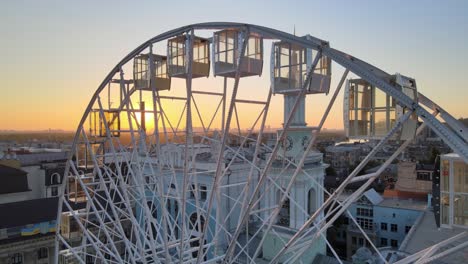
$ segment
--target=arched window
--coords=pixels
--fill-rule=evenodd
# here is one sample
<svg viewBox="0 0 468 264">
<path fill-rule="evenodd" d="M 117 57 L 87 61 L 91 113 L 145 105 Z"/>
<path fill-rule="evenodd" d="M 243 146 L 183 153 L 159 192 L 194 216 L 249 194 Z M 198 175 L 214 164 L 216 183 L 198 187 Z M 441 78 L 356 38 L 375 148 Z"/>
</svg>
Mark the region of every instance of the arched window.
<svg viewBox="0 0 468 264">
<path fill-rule="evenodd" d="M 290 200 L 288 196 L 284 202 L 280 210 L 278 217 L 278 222 L 277 224 L 281 226 L 289 227 L 290 223 Z M 276 194 L 276 204 L 279 205 L 281 198 L 284 194 L 281 190 L 278 190 Z"/>
<path fill-rule="evenodd" d="M 179 205 L 178 201 L 174 200 L 174 219 L 176 219 L 175 222 L 176 222 L 174 226 L 175 232 L 175 236 L 177 240 L 179 237 L 179 226 L 177 222 L 179 210 Z"/>
<path fill-rule="evenodd" d="M 192 231 L 190 246 L 193 248 L 197 248 L 201 246 L 199 237 L 200 233 L 204 228 L 205 223 L 205 219 L 204 217 L 200 215 L 200 217 L 197 213 L 193 213 L 192 215 L 191 213 L 189 227 Z M 193 249 L 192 254 L 193 259 L 198 257 L 198 249 Z M 204 260 L 206 260 L 206 249 L 204 248 L 203 250 Z M 198 223 L 198 217 L 200 220 Z M 206 244 L 206 239 L 205 242 Z"/>
<path fill-rule="evenodd" d="M 56 185 L 60 184 L 60 174 L 59 174 L 55 172 L 56 173 L 53 173 L 50 177 L 50 185 Z"/>
<path fill-rule="evenodd" d="M 153 201 L 148 201 L 147 204 L 149 209 L 151 213 L 151 216 L 155 219 L 157 219 L 157 208 Z M 157 235 L 157 227 L 155 223 L 151 221 L 149 224 L 150 227 L 152 231 L 153 237 L 153 239 L 156 239 Z M 149 230 L 148 233 L 149 235 Z"/>
<path fill-rule="evenodd" d="M 199 217 L 200 218 L 200 222 L 197 221 L 198 217 L 197 217 L 198 215 L 197 213 L 193 213 L 190 217 L 190 229 L 194 230 L 198 232 L 203 230 L 204 228 L 205 222 L 205 218 L 202 216 Z"/>
<path fill-rule="evenodd" d="M 197 258 L 198 256 L 198 249 L 193 249 L 200 247 L 200 239 L 195 239 L 198 237 L 194 236 L 191 236 L 190 247 L 192 247 L 192 256 L 193 258 Z M 207 258 L 206 253 L 206 248 L 204 248 L 203 251 L 203 259 L 205 262 Z M 206 241 L 205 239 L 205 243 L 206 245 Z"/>
<path fill-rule="evenodd" d="M 308 211 L 309 216 L 313 214 L 316 211 L 317 207 L 316 194 L 316 190 L 313 188 L 311 188 L 308 192 Z"/>
</svg>

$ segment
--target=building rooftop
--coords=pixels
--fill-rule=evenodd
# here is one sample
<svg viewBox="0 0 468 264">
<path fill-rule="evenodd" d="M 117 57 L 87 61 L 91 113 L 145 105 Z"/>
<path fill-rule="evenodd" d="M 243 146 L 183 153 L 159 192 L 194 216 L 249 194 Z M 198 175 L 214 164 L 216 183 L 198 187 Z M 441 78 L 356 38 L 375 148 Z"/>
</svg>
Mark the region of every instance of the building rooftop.
<svg viewBox="0 0 468 264">
<path fill-rule="evenodd" d="M 47 198 L 23 201 L 19 202 L 0 204 L 0 215 L 3 215 L 0 218 L 0 229 L 6 228 L 17 227 L 26 225 L 31 224 L 51 221 L 56 220 L 57 215 L 58 201 L 58 197 L 52 198 Z"/>
<path fill-rule="evenodd" d="M 385 207 L 399 208 L 402 209 L 419 210 L 423 211 L 426 209 L 427 205 L 427 201 L 416 200 L 410 199 L 390 198 L 385 198 L 378 206 Z"/>
<path fill-rule="evenodd" d="M 341 145 L 329 146 L 326 149 L 327 152 L 343 152 L 359 150 L 362 146 L 361 144 L 339 144 Z"/>
<path fill-rule="evenodd" d="M 370 189 L 363 193 L 363 194 L 373 205 L 377 205 L 381 203 L 383 200 L 383 199 L 374 189 Z"/>
<path fill-rule="evenodd" d="M 461 160 L 462 160 L 460 156 L 458 154 L 454 153 L 449 153 L 447 154 L 443 154 L 442 157 L 446 159 Z"/>
<path fill-rule="evenodd" d="M 314 264 L 338 264 L 340 263 L 337 259 L 333 257 L 320 254 L 319 254 L 313 259 L 315 260 L 311 263 Z M 345 264 L 349 264 L 350 262 L 342 260 L 341 259 L 341 263 Z"/>
<path fill-rule="evenodd" d="M 16 193 L 30 191 L 28 185 L 27 172 L 20 169 L 7 166 L 0 164 L 0 194 Z"/>
<path fill-rule="evenodd" d="M 434 171 L 435 167 L 435 165 L 433 164 L 423 164 L 417 163 L 416 166 L 416 170 L 423 170 L 430 171 Z"/>
<path fill-rule="evenodd" d="M 396 174 L 397 172 L 397 164 L 391 164 L 383 171 Z M 376 166 L 366 170 L 365 173 L 373 173 L 378 171 L 381 167 L 380 163 L 379 165 Z"/>
<path fill-rule="evenodd" d="M 424 201 L 425 204 L 428 198 L 428 193 L 419 191 L 420 192 L 412 191 L 403 191 L 395 189 L 385 189 L 383 196 L 384 198 L 389 199 L 395 198 L 398 199 L 404 199 L 411 200 L 411 199 L 419 201 Z"/>
<path fill-rule="evenodd" d="M 384 207 L 398 208 L 401 209 L 419 210 L 423 211 L 426 210 L 427 204 L 426 200 L 422 200 L 404 199 L 392 197 L 392 198 L 383 197 L 373 189 L 369 189 L 369 190 L 362 194 L 374 205 Z M 339 201 L 344 201 L 348 199 L 352 192 L 343 192 L 338 198 Z"/>
<path fill-rule="evenodd" d="M 427 210 L 415 224 L 413 229 L 407 236 L 401 245 L 400 250 L 413 254 L 443 241 L 468 230 L 460 228 L 437 228 L 433 212 Z M 465 263 L 468 258 L 468 247 L 456 251 L 431 263 L 437 264 L 454 263 Z M 458 243 L 450 245 L 452 247 L 460 243 L 459 241 Z M 460 242 L 467 241 L 465 235 L 465 240 Z"/>
<path fill-rule="evenodd" d="M 44 162 L 66 161 L 68 157 L 68 152 L 46 152 L 42 153 L 36 153 L 17 155 L 17 157 L 23 167 L 24 166 L 38 165 Z"/>
</svg>

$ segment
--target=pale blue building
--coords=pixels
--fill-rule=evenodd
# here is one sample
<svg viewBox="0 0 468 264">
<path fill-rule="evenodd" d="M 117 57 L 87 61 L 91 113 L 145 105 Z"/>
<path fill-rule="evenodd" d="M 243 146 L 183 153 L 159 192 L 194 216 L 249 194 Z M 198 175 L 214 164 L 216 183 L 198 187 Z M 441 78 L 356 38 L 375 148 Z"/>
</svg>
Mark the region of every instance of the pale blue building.
<svg viewBox="0 0 468 264">
<path fill-rule="evenodd" d="M 373 189 L 369 189 L 358 200 L 349 207 L 349 212 L 356 220 L 359 225 L 377 247 L 390 247 L 398 249 L 418 218 L 422 215 L 427 206 L 427 201 L 422 201 L 409 199 L 389 198 L 384 198 Z M 349 260 L 353 254 L 354 255 L 358 248 L 365 246 L 370 248 L 370 245 L 355 223 L 350 219 L 348 219 L 347 234 L 347 256 Z"/>
</svg>

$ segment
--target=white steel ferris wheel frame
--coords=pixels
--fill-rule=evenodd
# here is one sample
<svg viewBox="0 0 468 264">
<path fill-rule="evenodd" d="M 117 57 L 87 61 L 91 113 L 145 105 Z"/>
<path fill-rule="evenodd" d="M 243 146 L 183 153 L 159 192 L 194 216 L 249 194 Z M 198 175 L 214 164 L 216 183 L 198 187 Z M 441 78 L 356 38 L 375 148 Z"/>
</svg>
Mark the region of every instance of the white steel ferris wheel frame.
<svg viewBox="0 0 468 264">
<path fill-rule="evenodd" d="M 375 173 L 357 176 L 361 170 L 412 114 L 416 114 L 423 122 L 415 133 L 420 133 L 425 126 L 429 127 L 447 144 L 468 163 L 467 131 L 449 113 L 420 93 L 416 101 L 407 96 L 390 81 L 390 75 L 379 69 L 352 56 L 330 47 L 328 42 L 312 37 L 306 39 L 273 29 L 249 24 L 217 22 L 190 25 L 166 32 L 147 41 L 123 58 L 106 77 L 93 96 L 78 127 L 74 140 L 71 154 L 66 166 L 64 186 L 70 178 L 77 182 L 85 195 L 86 205 L 85 211 L 74 210 L 72 204 L 63 193 L 60 199 L 57 222 L 60 226 L 62 211 L 69 211 L 78 225 L 83 237 L 79 245 L 71 245 L 57 227 L 56 257 L 64 247 L 81 263 L 85 263 L 86 255 L 93 256 L 101 262 L 118 263 L 185 263 L 217 262 L 230 263 L 253 263 L 258 256 L 267 233 L 276 233 L 274 226 L 277 217 L 286 200 L 300 207 L 290 194 L 291 189 L 299 174 L 305 174 L 308 180 L 315 182 L 329 197 L 310 215 L 302 208 L 307 215 L 306 221 L 296 229 L 289 239 L 282 241 L 284 246 L 270 261 L 294 263 L 319 239 L 323 239 L 337 259 L 341 262 L 325 237 L 326 231 L 340 215 L 347 214 L 352 221 L 356 222 L 347 209 L 404 149 L 410 144 L 411 140 L 405 141 Z M 259 158 L 261 149 L 269 149 L 262 142 L 272 91 L 268 91 L 265 101 L 236 98 L 241 76 L 239 66 L 235 69 L 234 84 L 229 96 L 225 77 L 223 93 L 192 89 L 191 49 L 188 55 L 189 60 L 186 79 L 186 97 L 162 96 L 155 90 L 151 91 L 153 108 L 154 132 L 148 143 L 137 120 L 131 97 L 137 90 L 129 87 L 132 81 L 125 78 L 122 68 L 143 51 L 149 49 L 151 53 L 154 44 L 184 34 L 192 35 L 199 30 L 218 30 L 234 29 L 244 32 L 258 34 L 265 39 L 280 40 L 314 50 L 318 52 L 306 76 L 306 84 L 320 57 L 325 56 L 346 69 L 341 78 L 318 125 L 311 130 L 311 137 L 301 158 L 296 162 L 286 160 L 284 166 L 292 170 L 284 189 L 268 174 L 280 149 L 280 143 L 268 150 L 272 154 L 263 161 Z M 350 72 L 379 88 L 394 99 L 407 110 L 391 130 L 362 161 L 333 193 L 328 193 L 315 177 L 308 175 L 303 166 L 322 128 L 347 76 Z M 192 118 L 200 117 L 203 128 L 202 141 L 219 144 L 219 152 L 212 170 L 212 185 L 205 203 L 201 206 L 198 190 L 191 190 L 190 183 L 197 180 L 197 170 L 192 170 L 197 162 L 194 154 L 201 145 L 195 145 Z M 92 182 L 85 181 L 73 159 L 74 152 L 80 144 L 91 149 L 91 142 L 85 129 L 85 123 L 96 104 L 99 117 L 104 121 L 108 153 L 104 158 L 90 150 L 91 160 L 95 168 Z M 100 95 L 110 83 L 118 83 L 123 96 L 116 111 L 125 114 L 129 121 L 129 128 L 125 131 L 131 135 L 131 146 L 123 146 L 113 135 L 108 125 Z M 175 137 L 183 135 L 183 165 L 178 172 L 183 178 L 181 186 L 175 181 L 176 196 L 169 192 L 161 179 L 172 173 L 175 179 L 176 169 L 163 166 L 159 124 L 171 131 Z M 240 147 L 236 149 L 227 144 L 234 119 L 239 124 L 236 104 L 259 104 L 263 107 L 247 135 L 242 135 L 238 124 Z M 179 124 L 175 127 L 170 123 L 160 101 L 165 99 L 186 101 L 179 123 L 185 113 L 185 131 L 179 131 Z M 203 124 L 202 116 L 193 94 L 201 94 L 221 98 L 208 127 Z M 246 164 L 248 178 L 242 183 L 225 184 L 224 180 L 235 160 L 241 160 Z M 152 218 L 153 210 L 148 204 L 146 192 L 150 186 L 161 203 L 161 222 Z M 270 188 L 282 190 L 277 204 L 270 208 L 260 208 L 260 200 Z M 434 255 L 436 245 L 397 263 L 424 262 L 444 254 Z M 212 215 L 214 205 L 223 196 L 235 205 L 223 220 L 216 209 L 216 216 Z M 191 226 L 186 215 L 189 191 L 195 192 L 196 221 Z M 209 137 L 210 125 L 221 107 L 222 124 L 219 138 Z M 282 142 L 291 126 L 292 118 L 299 105 L 299 95 L 276 141 Z M 337 198 L 350 182 L 364 182 L 346 201 L 340 202 Z M 221 191 L 237 184 L 243 186 L 240 197 L 229 197 Z M 237 205 L 239 210 L 237 217 L 238 221 L 233 230 L 226 230 L 225 225 Z M 174 217 L 166 206 L 168 199 L 175 199 L 181 211 Z M 249 141 L 254 147 L 252 158 L 246 158 L 241 150 Z M 387 262 L 363 230 L 357 225 L 383 262 Z M 249 221 L 254 217 L 261 226 L 249 233 Z M 239 47 L 240 54 L 244 54 L 247 40 L 244 36 Z M 235 154 L 228 163 L 225 158 L 225 150 Z M 114 169 L 103 163 L 100 158 L 111 160 Z M 221 247 L 221 236 L 225 236 L 227 244 Z M 239 56 L 236 65 L 241 65 L 243 57 Z M 175 228 L 181 232 L 176 236 L 171 230 Z M 437 119 L 436 114 L 445 121 L 446 126 Z M 253 128 L 259 132 L 255 138 L 252 134 Z M 215 226 L 214 231 L 208 226 L 212 221 Z M 305 85 L 299 94 L 306 95 Z M 149 176 L 144 173 L 145 168 L 150 170 Z M 326 208 L 331 210 L 323 217 Z M 137 216 L 135 205 L 140 208 Z M 151 179 L 145 183 L 145 176 Z M 144 217 L 145 225 L 139 217 Z M 212 256 L 207 259 L 209 250 Z M 198 245 L 190 246 L 197 241 Z"/>
</svg>

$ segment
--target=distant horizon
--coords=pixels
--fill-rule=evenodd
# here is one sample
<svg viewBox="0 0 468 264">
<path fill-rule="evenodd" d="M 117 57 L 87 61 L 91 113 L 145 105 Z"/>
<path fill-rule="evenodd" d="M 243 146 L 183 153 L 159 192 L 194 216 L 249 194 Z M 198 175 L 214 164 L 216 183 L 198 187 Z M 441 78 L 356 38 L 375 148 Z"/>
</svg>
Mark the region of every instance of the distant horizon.
<svg viewBox="0 0 468 264">
<path fill-rule="evenodd" d="M 76 130 L 64 129 L 54 128 L 50 128 L 48 129 L 0 129 L 0 134 L 13 133 L 46 133 L 51 132 L 56 133 L 60 132 L 67 133 L 76 133 Z M 337 131 L 345 131 L 344 127 L 340 128 L 335 128 L 323 127 L 322 130 Z M 268 130 L 275 130 L 282 129 L 282 127 L 271 126 L 265 125 L 265 129 Z M 457 118 L 457 120 L 468 120 L 468 117 L 459 117 L 461 118 Z M 220 130 L 218 128 L 211 128 L 210 131 Z M 197 129 L 202 129 L 202 127 L 195 126 L 192 128 Z M 229 130 L 236 130 L 236 128 L 232 128 Z M 249 129 L 243 128 L 240 129 L 243 130 L 247 130 Z M 254 129 L 255 132 L 259 129 Z M 148 130 L 151 131 L 153 130 Z M 164 132 L 159 132 L 162 133 Z"/>
<path fill-rule="evenodd" d="M 44 130 L 38 129 L 25 130 L 11 129 L 0 129 L 0 134 L 11 133 L 49 133 L 47 132 L 57 133 L 61 132 L 66 133 L 76 133 L 76 130 L 56 129 L 42 129 Z M 334 128 L 328 128 L 324 127 L 322 130 L 340 131 L 344 131 L 344 128 L 340 129 Z M 275 130 L 282 129 L 281 127 L 270 127 L 269 130 Z M 214 131 L 218 129 L 215 128 L 214 129 L 210 129 L 210 131 Z M 229 130 L 237 130 L 233 128 L 232 128 Z M 196 128 L 202 128 L 200 127 L 193 127 Z M 248 130 L 246 129 L 240 129 L 243 130 Z M 258 130 L 259 129 L 255 129 L 254 131 Z M 159 132 L 162 133 L 164 132 Z"/>
</svg>

